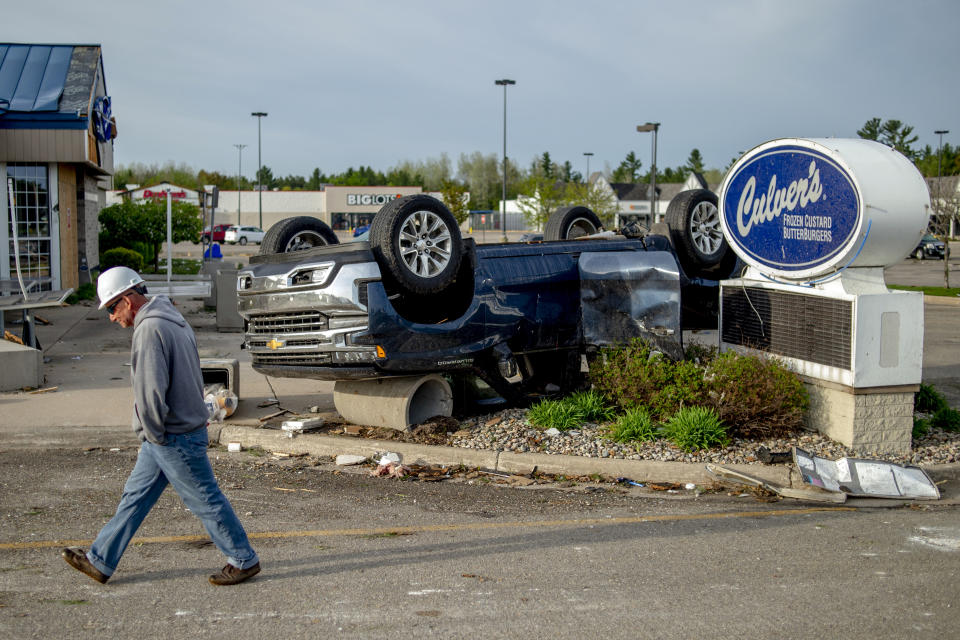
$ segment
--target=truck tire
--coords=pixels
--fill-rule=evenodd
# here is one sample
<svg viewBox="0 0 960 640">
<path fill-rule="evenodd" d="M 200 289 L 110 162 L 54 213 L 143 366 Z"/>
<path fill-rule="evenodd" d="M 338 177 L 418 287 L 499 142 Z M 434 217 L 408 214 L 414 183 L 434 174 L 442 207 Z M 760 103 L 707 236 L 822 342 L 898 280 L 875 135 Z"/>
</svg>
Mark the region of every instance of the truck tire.
<svg viewBox="0 0 960 640">
<path fill-rule="evenodd" d="M 443 292 L 456 280 L 463 256 L 463 245 L 459 227 L 453 215 L 442 202 L 430 196 L 419 194 L 395 199 L 383 207 L 372 220 L 369 233 L 371 248 L 387 282 L 406 292 L 419 295 L 433 295 Z"/>
<path fill-rule="evenodd" d="M 596 233 L 604 229 L 598 216 L 591 210 L 584 206 L 559 207 L 549 218 L 545 226 L 543 236 L 544 240 L 569 240 Z"/>
<path fill-rule="evenodd" d="M 265 234 L 260 246 L 259 254 L 267 254 L 284 253 L 340 243 L 337 236 L 326 223 L 316 218 L 308 216 L 300 216 L 282 220 L 271 227 Z"/>
<path fill-rule="evenodd" d="M 665 217 L 674 247 L 684 267 L 695 272 L 712 267 L 720 263 L 731 251 L 722 233 L 717 195 L 705 189 L 682 191 L 670 202 Z"/>
</svg>

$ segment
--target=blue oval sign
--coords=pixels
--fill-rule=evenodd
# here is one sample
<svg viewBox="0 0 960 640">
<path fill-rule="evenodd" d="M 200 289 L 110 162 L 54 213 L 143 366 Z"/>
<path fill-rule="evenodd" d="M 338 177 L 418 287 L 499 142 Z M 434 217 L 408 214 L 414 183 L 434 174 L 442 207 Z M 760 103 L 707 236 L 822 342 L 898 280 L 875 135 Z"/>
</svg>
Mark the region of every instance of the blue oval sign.
<svg viewBox="0 0 960 640">
<path fill-rule="evenodd" d="M 748 256 L 759 265 L 782 271 L 808 270 L 829 262 L 842 253 L 859 227 L 861 211 L 859 194 L 852 179 L 844 169 L 829 157 L 813 149 L 792 145 L 784 145 L 762 151 L 737 168 L 727 183 L 723 201 L 723 216 L 728 238 L 749 262 Z"/>
</svg>

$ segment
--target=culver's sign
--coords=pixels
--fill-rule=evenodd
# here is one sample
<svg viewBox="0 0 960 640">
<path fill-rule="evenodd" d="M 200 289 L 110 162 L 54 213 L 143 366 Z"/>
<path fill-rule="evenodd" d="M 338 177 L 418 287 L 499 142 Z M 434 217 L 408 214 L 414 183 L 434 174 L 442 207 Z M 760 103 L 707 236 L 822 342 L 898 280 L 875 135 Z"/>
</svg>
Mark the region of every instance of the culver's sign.
<svg viewBox="0 0 960 640">
<path fill-rule="evenodd" d="M 852 178 L 845 169 L 828 156 L 814 149 L 793 145 L 782 145 L 763 149 L 739 162 L 726 181 L 721 204 L 724 228 L 728 240 L 746 261 L 780 271 L 804 271 L 829 262 L 845 250 L 860 226 L 861 204 L 858 191 Z"/>
</svg>

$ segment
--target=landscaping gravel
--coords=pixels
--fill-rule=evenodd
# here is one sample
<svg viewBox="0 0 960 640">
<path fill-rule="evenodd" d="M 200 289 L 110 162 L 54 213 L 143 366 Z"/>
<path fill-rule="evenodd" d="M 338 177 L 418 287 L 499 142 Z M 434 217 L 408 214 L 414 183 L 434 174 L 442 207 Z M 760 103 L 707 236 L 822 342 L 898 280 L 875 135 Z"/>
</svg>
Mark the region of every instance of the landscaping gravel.
<svg viewBox="0 0 960 640">
<path fill-rule="evenodd" d="M 757 454 L 764 447 L 773 452 L 788 452 L 796 446 L 816 455 L 830 459 L 846 457 L 865 457 L 903 464 L 929 465 L 960 462 L 960 434 L 932 428 L 926 437 L 913 440 L 912 451 L 906 455 L 887 455 L 859 454 L 817 433 L 807 431 L 788 437 L 753 440 L 733 439 L 728 447 L 690 453 L 686 453 L 664 440 L 633 444 L 618 443 L 604 438 L 606 428 L 588 423 L 581 428 L 551 435 L 526 421 L 526 410 L 512 409 L 492 414 L 469 418 L 460 422 L 459 430 L 447 436 L 447 445 L 466 448 L 516 452 L 575 455 L 590 457 L 683 462 L 733 464 L 762 463 Z"/>
</svg>

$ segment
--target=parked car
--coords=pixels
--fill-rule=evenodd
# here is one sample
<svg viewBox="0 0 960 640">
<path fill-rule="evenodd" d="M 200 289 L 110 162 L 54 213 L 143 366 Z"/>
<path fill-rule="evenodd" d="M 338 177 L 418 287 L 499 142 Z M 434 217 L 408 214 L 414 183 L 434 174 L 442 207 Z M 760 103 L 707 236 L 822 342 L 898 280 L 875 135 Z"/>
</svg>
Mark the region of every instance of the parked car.
<svg viewBox="0 0 960 640">
<path fill-rule="evenodd" d="M 235 225 L 228 228 L 224 235 L 224 242 L 231 244 L 238 244 L 244 245 L 251 243 L 261 244 L 265 234 L 260 228 L 253 226 L 237 226 Z"/>
<path fill-rule="evenodd" d="M 212 242 L 222 243 L 224 240 L 225 232 L 232 226 L 228 224 L 219 224 L 214 226 L 212 236 Z M 203 231 L 202 240 L 207 243 L 211 242 L 211 232 L 210 227 L 206 227 Z"/>
<path fill-rule="evenodd" d="M 267 375 L 335 380 L 363 379 L 439 372 L 458 382 L 457 388 L 475 387 L 478 378 L 504 399 L 517 400 L 532 391 L 575 389 L 582 381 L 582 357 L 593 358 L 601 347 L 644 337 L 672 358 L 682 357 L 682 328 L 716 327 L 719 281 L 743 265 L 723 242 L 700 244 L 700 252 L 678 257 L 687 245 L 666 226 L 639 239 L 604 233 L 599 218 L 587 207 L 565 207 L 554 213 L 544 230 L 545 242 L 476 245 L 472 239 L 461 239 L 455 219 L 441 201 L 423 194 L 395 199 L 376 214 L 366 238 L 340 245 L 323 221 L 301 217 L 283 221 L 269 230 L 260 251 L 238 275 L 238 308 L 245 325 L 244 346 L 251 354 L 254 369 Z M 685 229 L 697 239 L 704 231 L 696 226 L 718 216 L 715 194 L 702 190 L 667 217 L 687 218 Z M 294 252 L 288 248 L 308 244 L 310 248 Z"/>
<path fill-rule="evenodd" d="M 923 236 L 912 254 L 915 259 L 920 260 L 928 258 L 943 259 L 945 250 L 945 243 L 929 233 Z"/>
</svg>

